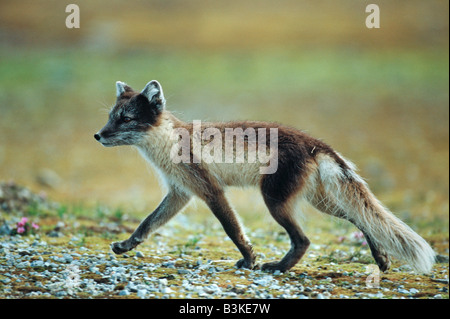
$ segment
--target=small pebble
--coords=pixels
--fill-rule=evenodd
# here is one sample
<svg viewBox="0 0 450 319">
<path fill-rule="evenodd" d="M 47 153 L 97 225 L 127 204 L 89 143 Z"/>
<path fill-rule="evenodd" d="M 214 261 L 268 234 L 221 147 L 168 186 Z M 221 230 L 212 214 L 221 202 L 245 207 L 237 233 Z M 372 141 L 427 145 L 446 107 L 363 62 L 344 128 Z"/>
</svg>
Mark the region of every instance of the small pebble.
<svg viewBox="0 0 450 319">
<path fill-rule="evenodd" d="M 410 294 L 410 291 L 407 290 L 402 288 L 400 288 L 397 290 L 399 293 L 406 294 Z"/>
<path fill-rule="evenodd" d="M 40 260 L 35 260 L 31 262 L 30 266 L 34 268 L 40 267 L 44 267 L 44 262 Z"/>
<path fill-rule="evenodd" d="M 137 291 L 137 296 L 140 298 L 145 298 L 145 297 L 147 294 L 147 290 L 143 289 L 141 289 Z"/>
<path fill-rule="evenodd" d="M 124 289 L 120 291 L 118 295 L 121 296 L 127 296 L 131 293 L 126 289 Z"/>
</svg>

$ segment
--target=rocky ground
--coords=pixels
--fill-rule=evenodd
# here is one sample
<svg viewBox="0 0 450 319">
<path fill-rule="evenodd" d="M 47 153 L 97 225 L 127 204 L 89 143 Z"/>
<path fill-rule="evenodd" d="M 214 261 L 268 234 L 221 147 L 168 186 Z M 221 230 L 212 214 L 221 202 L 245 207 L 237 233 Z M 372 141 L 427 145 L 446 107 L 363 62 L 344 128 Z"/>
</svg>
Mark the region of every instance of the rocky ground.
<svg viewBox="0 0 450 319">
<path fill-rule="evenodd" d="M 69 207 L 49 202 L 44 195 L 37 195 L 12 183 L 8 184 L 2 183 L 0 189 L 0 298 L 217 298 L 268 299 L 272 298 L 297 299 L 361 298 L 365 299 L 404 298 L 408 299 L 417 298 L 448 299 L 448 238 L 434 237 L 427 238 L 438 253 L 437 262 L 431 274 L 415 274 L 409 266 L 394 263 L 393 268 L 386 274 L 378 274 L 364 240 L 352 229 L 345 233 L 329 233 L 318 229 L 312 238 L 318 238 L 298 265 L 286 273 L 269 273 L 258 270 L 237 269 L 234 265 L 240 255 L 217 223 L 213 225 L 191 221 L 186 214 L 181 214 L 160 231 L 152 236 L 136 250 L 120 256 L 113 254 L 109 247 L 110 242 L 127 238 L 138 222 L 119 211 L 110 211 L 105 208 L 85 209 L 78 207 Z M 269 229 L 258 229 L 247 232 L 258 254 L 259 262 L 279 259 L 289 247 L 288 237 Z M 18 230 L 24 223 L 24 232 Z"/>
</svg>

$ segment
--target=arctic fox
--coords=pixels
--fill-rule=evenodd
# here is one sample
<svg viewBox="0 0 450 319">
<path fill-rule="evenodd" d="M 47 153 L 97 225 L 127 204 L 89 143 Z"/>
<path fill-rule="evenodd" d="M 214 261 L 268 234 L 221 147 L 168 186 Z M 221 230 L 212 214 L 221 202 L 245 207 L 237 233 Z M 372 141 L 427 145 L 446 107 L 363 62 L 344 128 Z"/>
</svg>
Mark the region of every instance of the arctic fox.
<svg viewBox="0 0 450 319">
<path fill-rule="evenodd" d="M 241 121 L 222 123 L 185 123 L 165 109 L 166 103 L 160 83 L 154 80 L 149 82 L 140 93 L 123 82 L 116 82 L 116 103 L 110 112 L 108 123 L 93 137 L 105 146 L 132 145 L 158 170 L 166 184 L 169 191 L 154 212 L 144 219 L 129 239 L 111 244 L 112 250 L 117 254 L 125 253 L 143 242 L 147 236 L 172 218 L 195 196 L 203 200 L 218 219 L 243 256 L 236 264 L 237 267 L 253 268 L 255 264 L 255 255 L 251 244 L 244 232 L 235 212 L 230 206 L 225 196 L 225 187 L 230 186 L 255 186 L 259 188 L 272 217 L 284 228 L 290 237 L 291 248 L 280 261 L 265 263 L 260 268 L 270 271 L 285 271 L 292 268 L 302 257 L 311 243 L 299 225 L 294 215 L 294 204 L 298 198 L 304 199 L 322 212 L 348 220 L 361 230 L 381 271 L 386 271 L 390 266 L 390 255 L 407 263 L 419 272 L 430 272 L 434 263 L 435 253 L 426 241 L 396 217 L 377 200 L 361 177 L 355 171 L 355 166 L 326 144 L 299 130 L 273 123 Z"/>
</svg>

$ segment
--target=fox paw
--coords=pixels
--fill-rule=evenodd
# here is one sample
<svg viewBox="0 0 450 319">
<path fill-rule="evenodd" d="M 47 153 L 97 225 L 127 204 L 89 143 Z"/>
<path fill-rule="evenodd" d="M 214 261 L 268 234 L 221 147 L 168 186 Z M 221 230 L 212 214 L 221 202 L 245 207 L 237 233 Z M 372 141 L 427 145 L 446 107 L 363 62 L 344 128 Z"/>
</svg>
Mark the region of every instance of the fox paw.
<svg viewBox="0 0 450 319">
<path fill-rule="evenodd" d="M 122 254 L 132 249 L 133 248 L 128 248 L 125 242 L 114 242 L 110 245 L 112 250 L 115 254 Z"/>
<path fill-rule="evenodd" d="M 254 265 L 254 260 L 248 260 L 243 258 L 237 261 L 236 266 L 238 268 L 244 268 L 253 269 Z"/>
<path fill-rule="evenodd" d="M 390 267 L 391 263 L 389 258 L 387 254 L 380 254 L 375 257 L 375 260 L 381 272 L 386 272 Z"/>
<path fill-rule="evenodd" d="M 288 268 L 284 263 L 278 262 L 268 262 L 270 263 L 265 263 L 261 266 L 261 270 L 271 272 L 277 271 L 283 272 L 287 270 Z"/>
</svg>

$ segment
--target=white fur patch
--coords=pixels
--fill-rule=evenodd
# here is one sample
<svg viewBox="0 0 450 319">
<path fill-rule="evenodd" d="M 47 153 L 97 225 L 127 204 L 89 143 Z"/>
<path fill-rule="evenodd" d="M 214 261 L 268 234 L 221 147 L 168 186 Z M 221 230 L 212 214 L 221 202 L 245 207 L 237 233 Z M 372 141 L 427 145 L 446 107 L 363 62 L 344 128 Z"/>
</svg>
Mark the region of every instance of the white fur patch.
<svg viewBox="0 0 450 319">
<path fill-rule="evenodd" d="M 125 86 L 127 86 L 127 84 L 123 82 L 119 81 L 117 81 L 116 84 L 116 96 L 118 97 L 123 93 L 125 92 Z"/>
<path fill-rule="evenodd" d="M 427 242 L 380 203 L 370 191 L 363 179 L 354 171 L 355 166 L 350 162 L 342 158 L 349 167 L 344 173 L 341 167 L 329 156 L 321 155 L 318 159 L 320 180 L 325 193 L 320 203 L 326 207 L 327 213 L 334 214 L 339 212 L 340 217 L 346 217 L 367 234 L 375 246 L 388 254 L 406 262 L 418 272 L 430 272 L 434 261 L 434 252 Z"/>
<path fill-rule="evenodd" d="M 142 94 L 147 97 L 147 98 L 150 102 L 154 96 L 157 95 L 162 101 L 164 106 L 165 104 L 165 100 L 162 88 L 159 82 L 155 80 L 151 80 L 153 81 L 148 82 L 144 88 L 141 93 Z"/>
</svg>

